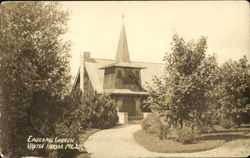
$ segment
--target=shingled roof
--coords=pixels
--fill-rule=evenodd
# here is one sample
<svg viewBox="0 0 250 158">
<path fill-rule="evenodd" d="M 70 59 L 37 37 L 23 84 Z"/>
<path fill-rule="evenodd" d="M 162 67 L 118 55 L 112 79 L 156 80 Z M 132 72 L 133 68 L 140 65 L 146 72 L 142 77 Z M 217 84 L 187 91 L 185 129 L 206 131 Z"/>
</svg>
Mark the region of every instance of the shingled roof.
<svg viewBox="0 0 250 158">
<path fill-rule="evenodd" d="M 84 68 L 86 71 L 89 77 L 92 87 L 99 93 L 120 94 L 145 95 L 148 93 L 143 91 L 137 92 L 132 91 L 128 89 L 103 89 L 104 79 L 104 69 L 110 67 L 120 67 L 137 68 L 141 69 L 141 79 L 142 87 L 147 83 L 152 84 L 152 80 L 155 76 L 159 77 L 163 74 L 165 66 L 161 63 L 139 62 L 134 62 L 130 61 L 129 53 L 126 35 L 124 23 L 124 20 L 121 29 L 120 36 L 117 48 L 116 56 L 115 60 L 102 59 L 98 59 L 90 58 L 90 54 L 88 53 L 84 56 L 86 56 L 82 64 L 84 64 Z M 75 87 L 76 82 L 79 81 L 80 73 L 80 68 L 77 74 L 74 85 Z M 122 15 L 123 21 L 124 19 L 124 15 Z"/>
<path fill-rule="evenodd" d="M 91 60 L 85 61 L 85 69 L 89 77 L 91 84 L 95 90 L 99 93 L 103 93 L 105 92 L 103 88 L 104 78 L 104 69 L 99 69 L 107 65 L 111 64 L 115 62 L 115 60 L 101 59 L 99 59 L 91 58 Z M 141 62 L 140 62 L 130 62 L 136 65 L 138 65 L 142 67 L 145 67 L 145 69 L 141 69 L 141 76 L 142 86 L 145 86 L 146 82 L 150 84 L 152 84 L 152 80 L 154 76 L 160 77 L 164 72 L 165 65 L 162 63 Z M 77 76 L 78 77 L 80 77 L 79 73 L 81 72 L 79 70 Z M 78 78 L 77 77 L 75 81 L 77 81 Z"/>
<path fill-rule="evenodd" d="M 143 67 L 141 64 L 130 62 L 116 62 L 111 64 L 110 64 L 100 68 L 101 69 L 103 69 L 111 67 L 123 67 L 132 68 L 136 68 L 143 69 L 147 67 Z"/>
</svg>

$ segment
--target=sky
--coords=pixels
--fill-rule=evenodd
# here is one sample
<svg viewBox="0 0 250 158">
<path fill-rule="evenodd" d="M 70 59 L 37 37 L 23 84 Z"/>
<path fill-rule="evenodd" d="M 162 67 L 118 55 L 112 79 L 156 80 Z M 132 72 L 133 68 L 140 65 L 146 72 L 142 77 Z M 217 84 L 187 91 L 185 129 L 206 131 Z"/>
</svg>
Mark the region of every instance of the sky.
<svg viewBox="0 0 250 158">
<path fill-rule="evenodd" d="M 65 37 L 66 39 L 70 40 L 72 44 L 70 53 L 72 57 L 70 61 L 71 71 L 73 77 L 76 75 L 80 61 L 80 53 L 86 51 L 90 52 L 92 58 L 114 59 L 116 52 L 122 21 L 121 14 L 125 15 L 124 20 L 130 56 L 131 61 L 162 62 L 165 52 L 169 52 L 171 47 L 172 36 L 176 33 L 187 41 L 192 40 L 196 41 L 202 36 L 206 36 L 208 40 L 208 45 L 207 54 L 215 54 L 219 65 L 228 59 L 237 60 L 245 54 L 250 62 L 250 45 L 249 18 L 250 20 L 249 3 L 246 1 L 158 1 L 98 1 L 93 2 L 89 1 L 82 2 L 78 1 L 74 2 L 70 1 L 63 2 L 63 9 L 70 11 L 70 19 L 68 24 L 69 30 Z"/>
</svg>

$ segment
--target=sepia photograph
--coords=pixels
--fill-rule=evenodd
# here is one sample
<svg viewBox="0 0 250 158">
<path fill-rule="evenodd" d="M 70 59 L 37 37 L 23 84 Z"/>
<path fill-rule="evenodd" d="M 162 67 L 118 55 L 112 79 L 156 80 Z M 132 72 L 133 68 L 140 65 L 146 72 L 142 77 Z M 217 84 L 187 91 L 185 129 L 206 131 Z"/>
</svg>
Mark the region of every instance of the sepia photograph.
<svg viewBox="0 0 250 158">
<path fill-rule="evenodd" d="M 248 1 L 176 1 L 6 1 L 1 3 L 0 10 L 0 158 L 142 158 L 187 157 L 250 157 L 250 9 Z"/>
</svg>

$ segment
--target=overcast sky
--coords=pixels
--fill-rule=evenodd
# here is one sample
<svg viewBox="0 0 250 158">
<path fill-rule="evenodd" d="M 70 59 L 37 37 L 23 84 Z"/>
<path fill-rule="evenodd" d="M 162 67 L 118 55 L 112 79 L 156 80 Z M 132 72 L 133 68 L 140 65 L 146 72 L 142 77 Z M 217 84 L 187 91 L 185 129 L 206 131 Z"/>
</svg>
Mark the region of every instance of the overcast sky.
<svg viewBox="0 0 250 158">
<path fill-rule="evenodd" d="M 71 62 L 72 74 L 75 77 L 80 61 L 80 52 L 87 51 L 91 52 L 91 57 L 97 58 L 114 59 L 115 55 L 122 22 L 121 15 L 125 13 L 125 24 L 131 61 L 162 62 L 164 53 L 170 50 L 170 45 L 174 32 L 188 40 L 198 40 L 201 35 L 208 36 L 208 54 L 216 54 L 219 64 L 228 59 L 237 60 L 245 54 L 250 62 L 250 55 L 249 18 L 249 3 L 246 1 L 184 1 L 180 2 L 176 1 L 172 1 L 168 2 L 164 1 L 122 2 L 118 1 L 102 2 L 101 1 L 93 2 L 88 1 L 82 2 L 69 2 L 63 2 L 63 8 L 71 12 L 69 24 L 69 32 L 64 36 L 72 42 L 71 56 L 72 56 Z"/>
</svg>

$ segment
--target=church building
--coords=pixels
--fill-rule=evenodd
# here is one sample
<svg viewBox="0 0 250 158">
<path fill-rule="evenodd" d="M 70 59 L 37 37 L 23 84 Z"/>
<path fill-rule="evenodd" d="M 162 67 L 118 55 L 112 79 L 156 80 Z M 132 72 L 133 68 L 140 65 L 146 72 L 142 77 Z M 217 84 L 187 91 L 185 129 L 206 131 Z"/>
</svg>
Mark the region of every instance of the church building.
<svg viewBox="0 0 250 158">
<path fill-rule="evenodd" d="M 100 94 L 105 94 L 110 96 L 116 101 L 117 105 L 117 109 L 120 123 L 125 123 L 129 120 L 143 119 L 142 101 L 148 96 L 148 92 L 144 88 L 146 83 L 151 83 L 154 76 L 158 77 L 162 75 L 165 67 L 163 63 L 139 62 L 131 61 L 128 47 L 125 28 L 124 24 L 122 24 L 115 59 L 103 59 L 91 58 L 90 52 L 83 52 L 81 55 L 81 64 L 78 71 L 75 79 L 74 86 L 80 86 L 80 89 L 84 92 L 90 89 L 97 91 Z M 152 51 L 152 59 L 154 53 Z"/>
</svg>

